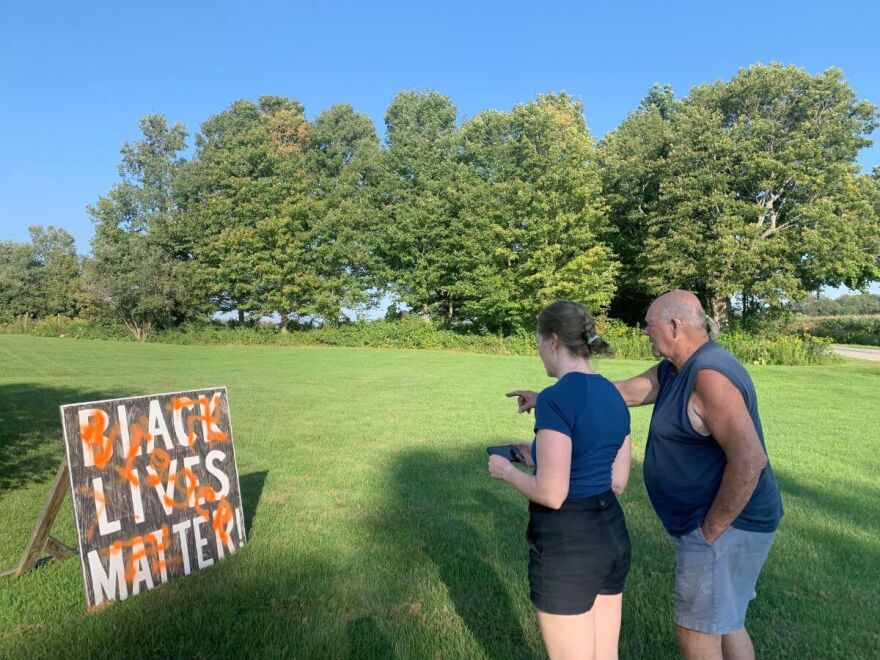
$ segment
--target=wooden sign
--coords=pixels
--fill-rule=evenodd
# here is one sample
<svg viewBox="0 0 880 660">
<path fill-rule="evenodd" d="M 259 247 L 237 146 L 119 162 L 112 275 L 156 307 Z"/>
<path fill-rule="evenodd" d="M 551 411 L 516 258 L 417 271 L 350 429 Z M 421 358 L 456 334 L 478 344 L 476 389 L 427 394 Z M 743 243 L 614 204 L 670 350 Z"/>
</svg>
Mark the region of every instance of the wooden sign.
<svg viewBox="0 0 880 660">
<path fill-rule="evenodd" d="M 243 546 L 246 540 L 239 482 L 226 389 L 218 388 L 66 405 L 60 407 L 87 603 L 91 607 L 127 597 L 211 565 Z"/>
</svg>

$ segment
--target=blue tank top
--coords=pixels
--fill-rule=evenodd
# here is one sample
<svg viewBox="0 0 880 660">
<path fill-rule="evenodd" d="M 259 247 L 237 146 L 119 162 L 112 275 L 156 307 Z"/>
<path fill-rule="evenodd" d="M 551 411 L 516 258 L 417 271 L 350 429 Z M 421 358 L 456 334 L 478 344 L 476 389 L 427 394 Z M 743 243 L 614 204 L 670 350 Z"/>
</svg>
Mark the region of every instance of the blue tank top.
<svg viewBox="0 0 880 660">
<path fill-rule="evenodd" d="M 571 438 L 572 446 L 571 467 L 568 498 L 581 498 L 604 493 L 611 489 L 611 467 L 625 438 L 630 432 L 630 413 L 616 387 L 603 376 L 570 371 L 538 395 L 535 410 L 535 433 L 541 429 L 555 430 Z M 535 474 L 538 470 L 536 441 L 532 442 L 532 455 L 535 460 Z"/>
<path fill-rule="evenodd" d="M 750 376 L 737 359 L 712 341 L 699 347 L 679 370 L 670 362 L 664 359 L 658 366 L 659 387 L 650 425 L 643 467 L 645 485 L 655 510 L 669 533 L 676 537 L 689 533 L 701 525 L 718 491 L 727 458 L 714 438 L 697 433 L 691 425 L 687 411 L 687 404 L 694 389 L 697 372 L 702 369 L 712 369 L 722 374 L 741 392 L 765 453 L 766 448 L 757 407 L 757 396 Z M 748 503 L 732 524 L 737 529 L 756 532 L 772 532 L 777 528 L 783 512 L 781 497 L 770 466 L 768 462 Z"/>
</svg>

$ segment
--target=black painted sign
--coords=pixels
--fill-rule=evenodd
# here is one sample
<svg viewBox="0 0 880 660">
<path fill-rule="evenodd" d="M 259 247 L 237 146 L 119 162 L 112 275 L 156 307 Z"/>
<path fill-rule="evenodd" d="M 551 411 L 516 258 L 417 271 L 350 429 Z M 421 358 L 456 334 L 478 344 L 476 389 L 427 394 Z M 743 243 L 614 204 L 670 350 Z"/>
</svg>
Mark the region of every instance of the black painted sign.
<svg viewBox="0 0 880 660">
<path fill-rule="evenodd" d="M 61 412 L 87 604 L 92 607 L 140 593 L 214 563 L 237 551 L 246 541 L 239 482 L 226 388 L 218 388 L 64 405 Z"/>
</svg>

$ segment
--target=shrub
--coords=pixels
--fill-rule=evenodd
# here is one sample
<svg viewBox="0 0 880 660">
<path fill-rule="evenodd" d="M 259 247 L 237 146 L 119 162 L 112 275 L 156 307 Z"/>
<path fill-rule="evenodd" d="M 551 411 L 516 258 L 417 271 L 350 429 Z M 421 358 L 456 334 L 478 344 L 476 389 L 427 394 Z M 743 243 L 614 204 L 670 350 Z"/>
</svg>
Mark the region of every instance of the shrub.
<svg viewBox="0 0 880 660">
<path fill-rule="evenodd" d="M 744 363 L 759 364 L 794 365 L 816 364 L 834 362 L 840 360 L 832 353 L 830 340 L 806 334 L 802 336 L 780 335 L 757 336 L 737 331 L 722 334 L 718 343 L 724 347 Z"/>
<path fill-rule="evenodd" d="M 179 344 L 226 344 L 323 345 L 330 346 L 442 350 L 514 355 L 536 355 L 534 334 L 527 332 L 505 337 L 486 333 L 469 333 L 444 329 L 415 316 L 406 316 L 398 320 L 359 321 L 337 327 L 326 327 L 283 333 L 273 327 L 243 326 L 216 322 L 184 324 L 178 328 L 156 333 L 152 341 Z M 639 332 L 618 322 L 604 322 L 598 329 L 613 348 L 615 357 L 651 358 L 649 343 Z"/>
<path fill-rule="evenodd" d="M 82 339 L 102 339 L 131 340 L 131 334 L 123 325 L 106 322 L 101 322 L 79 318 L 71 318 L 58 315 L 47 317 L 35 322 L 32 327 L 31 332 L 37 336 L 50 337 L 62 337 Z"/>
<path fill-rule="evenodd" d="M 152 335 L 150 341 L 173 344 L 194 345 L 264 345 L 297 346 L 320 345 L 331 346 L 441 350 L 527 356 L 537 355 L 534 334 L 527 331 L 505 337 L 484 333 L 468 333 L 446 329 L 414 316 L 406 316 L 398 320 L 359 321 L 337 327 L 327 327 L 281 332 L 276 326 L 258 325 L 243 325 L 213 321 L 186 323 L 176 328 L 159 331 Z M 740 330 L 722 334 L 719 343 L 745 363 L 758 364 L 799 365 L 833 362 L 837 360 L 831 350 L 831 339 L 803 333 L 799 336 L 779 334 L 753 335 Z M 32 323 L 31 332 L 37 336 L 131 340 L 131 335 L 124 326 L 59 316 L 46 318 Z M 625 359 L 652 359 L 650 345 L 644 333 L 638 328 L 631 328 L 616 320 L 598 319 L 598 332 L 612 348 L 613 357 Z"/>
<path fill-rule="evenodd" d="M 652 359 L 653 355 L 651 350 L 650 343 L 642 330 L 637 328 L 632 328 L 614 319 L 598 319 L 597 326 L 599 333 L 611 347 L 613 357 L 627 359 Z"/>
</svg>

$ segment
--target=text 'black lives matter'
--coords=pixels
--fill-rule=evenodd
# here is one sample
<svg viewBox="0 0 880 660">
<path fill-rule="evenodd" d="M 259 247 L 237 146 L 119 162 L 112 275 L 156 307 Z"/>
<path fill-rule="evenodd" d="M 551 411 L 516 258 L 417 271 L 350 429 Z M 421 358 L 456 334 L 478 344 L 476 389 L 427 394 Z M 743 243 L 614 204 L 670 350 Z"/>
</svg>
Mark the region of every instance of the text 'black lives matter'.
<svg viewBox="0 0 880 660">
<path fill-rule="evenodd" d="M 61 410 L 87 604 L 92 607 L 133 595 L 211 565 L 242 547 L 246 541 L 240 489 L 226 388 L 207 389 L 66 405 Z"/>
</svg>

